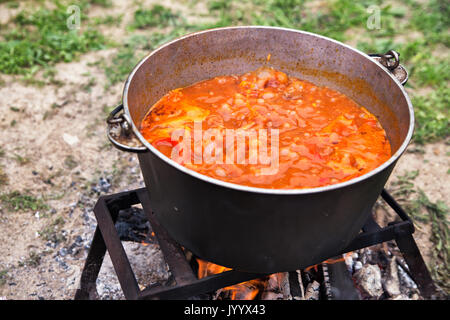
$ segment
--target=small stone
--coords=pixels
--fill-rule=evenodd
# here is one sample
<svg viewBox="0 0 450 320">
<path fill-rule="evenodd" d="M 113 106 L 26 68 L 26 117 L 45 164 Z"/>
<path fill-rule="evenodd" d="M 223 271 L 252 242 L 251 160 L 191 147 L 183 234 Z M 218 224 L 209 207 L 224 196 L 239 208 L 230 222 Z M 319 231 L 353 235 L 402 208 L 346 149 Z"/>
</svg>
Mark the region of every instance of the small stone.
<svg viewBox="0 0 450 320">
<path fill-rule="evenodd" d="M 46 246 L 53 248 L 53 249 L 56 248 L 57 244 L 55 242 L 49 241 L 46 243 Z"/>
<path fill-rule="evenodd" d="M 111 186 L 110 182 L 107 179 L 101 178 L 99 180 L 99 186 L 101 191 L 104 192 L 108 192 L 111 187 Z"/>
<path fill-rule="evenodd" d="M 398 268 L 395 259 L 391 259 L 391 260 L 388 266 L 386 274 L 386 280 L 384 284 L 384 287 L 386 291 L 391 297 L 395 297 L 401 294 L 400 288 L 400 284 L 398 274 Z"/>
<path fill-rule="evenodd" d="M 363 290 L 368 295 L 373 298 L 379 298 L 383 294 L 383 290 L 381 280 L 381 273 L 380 269 L 377 265 L 367 264 L 362 266 L 362 268 L 355 273 L 355 277 L 358 284 Z"/>
<path fill-rule="evenodd" d="M 410 289 L 417 289 L 417 285 L 415 283 L 411 278 L 403 269 L 400 265 L 396 265 L 399 267 L 397 268 L 400 281 L 400 283 Z"/>
<path fill-rule="evenodd" d="M 63 140 L 69 145 L 72 146 L 76 145 L 79 141 L 79 138 L 76 136 L 70 135 L 66 133 L 65 132 L 62 136 Z"/>
<path fill-rule="evenodd" d="M 344 259 L 347 269 L 350 274 L 352 274 L 353 270 L 354 261 L 353 260 L 352 256 L 345 256 Z"/>
<path fill-rule="evenodd" d="M 109 191 L 111 187 L 110 180 L 102 177 L 99 180 L 98 184 L 92 187 L 92 191 L 96 192 L 97 193 L 101 193 L 101 192 L 105 193 L 109 192 Z"/>
<path fill-rule="evenodd" d="M 416 293 L 414 293 L 413 295 L 412 293 L 411 300 L 420 300 L 420 296 Z"/>
<path fill-rule="evenodd" d="M 62 261 L 59 261 L 59 263 L 60 267 L 61 267 L 66 270 L 68 269 L 68 264 L 67 266 L 66 262 Z"/>
<path fill-rule="evenodd" d="M 59 255 L 63 257 L 67 255 L 68 253 L 67 249 L 64 247 L 59 250 Z"/>
<path fill-rule="evenodd" d="M 81 247 L 83 243 L 83 240 L 81 236 L 77 236 L 75 239 L 74 243 L 76 244 L 74 245 Z"/>
<path fill-rule="evenodd" d="M 319 300 L 320 286 L 320 284 L 316 281 L 315 280 L 307 286 L 305 294 L 305 300 Z"/>
<path fill-rule="evenodd" d="M 359 271 L 362 267 L 363 266 L 361 262 L 360 261 L 356 261 L 354 265 L 354 268 L 355 272 Z"/>
</svg>

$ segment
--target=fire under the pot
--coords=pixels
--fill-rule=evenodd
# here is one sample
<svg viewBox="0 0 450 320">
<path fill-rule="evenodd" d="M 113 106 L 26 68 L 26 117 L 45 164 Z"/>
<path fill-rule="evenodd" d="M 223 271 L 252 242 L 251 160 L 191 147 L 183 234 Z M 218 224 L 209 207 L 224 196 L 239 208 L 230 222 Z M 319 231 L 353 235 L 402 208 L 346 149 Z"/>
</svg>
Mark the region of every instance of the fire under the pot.
<svg viewBox="0 0 450 320">
<path fill-rule="evenodd" d="M 223 288 L 216 291 L 211 297 L 212 299 L 247 300 L 314 300 L 325 299 L 329 300 L 338 299 L 342 299 L 353 300 L 365 298 L 374 298 L 369 295 L 365 294 L 363 290 L 358 289 L 357 280 L 352 277 L 353 263 L 353 257 L 357 257 L 359 253 L 353 252 L 349 252 L 339 257 L 328 259 L 321 263 L 307 268 L 303 270 L 298 270 L 291 272 L 286 272 L 276 273 L 263 277 Z M 232 269 L 196 258 L 194 259 L 198 265 L 197 270 L 198 278 L 201 279 L 214 274 L 221 273 Z M 372 284 L 368 284 L 363 287 L 370 287 Z M 372 281 L 367 277 L 365 281 Z M 377 286 L 376 282 L 373 286 Z"/>
<path fill-rule="evenodd" d="M 322 264 L 309 267 L 302 271 L 298 270 L 291 272 L 276 273 L 260 278 L 225 287 L 215 292 L 212 296 L 213 299 L 246 300 L 252 300 L 256 299 L 265 300 L 290 300 L 294 299 L 299 300 L 318 300 L 320 297 L 320 287 L 331 287 L 329 276 L 326 283 L 325 277 L 319 276 L 323 271 L 323 264 L 332 264 L 346 261 L 342 255 L 342 258 L 325 260 Z M 214 274 L 221 273 L 232 269 L 196 258 L 198 265 L 198 278 L 201 279 Z M 353 296 L 357 298 L 356 291 L 353 287 Z M 306 287 L 302 284 L 306 280 Z M 347 256 L 352 255 L 350 252 Z M 346 277 L 350 279 L 349 275 Z"/>
<path fill-rule="evenodd" d="M 245 300 L 252 300 L 263 295 L 264 292 L 271 292 L 270 284 L 274 282 L 273 278 L 277 282 L 281 274 L 272 274 L 272 275 L 244 282 L 230 286 L 217 290 L 213 296 L 216 299 Z M 209 262 L 196 258 L 198 266 L 197 277 L 201 279 L 211 275 L 220 273 L 231 270 L 231 269 Z"/>
<path fill-rule="evenodd" d="M 177 299 L 181 298 L 202 299 L 270 300 L 367 299 L 413 299 L 432 298 L 436 292 L 419 252 L 410 234 L 409 223 L 404 212 L 398 209 L 388 193 L 383 193 L 383 199 L 395 208 L 403 222 L 396 222 L 380 227 L 373 219 L 367 222 L 362 232 L 349 246 L 352 250 L 305 269 L 267 275 L 246 273 L 233 270 L 199 259 L 176 243 L 159 224 L 154 215 L 149 209 L 149 201 L 145 189 L 138 189 L 100 198 L 94 210 L 98 225 L 85 265 L 76 299 L 108 298 L 145 299 Z M 143 209 L 132 207 L 141 202 Z M 117 277 L 111 276 L 116 271 Z"/>
</svg>

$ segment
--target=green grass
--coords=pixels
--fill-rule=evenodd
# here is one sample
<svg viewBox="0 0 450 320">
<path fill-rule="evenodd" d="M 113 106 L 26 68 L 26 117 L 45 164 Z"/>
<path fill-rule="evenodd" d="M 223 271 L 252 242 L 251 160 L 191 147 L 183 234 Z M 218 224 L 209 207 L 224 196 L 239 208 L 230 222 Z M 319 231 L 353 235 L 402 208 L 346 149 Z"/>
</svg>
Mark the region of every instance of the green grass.
<svg viewBox="0 0 450 320">
<path fill-rule="evenodd" d="M 197 30 L 197 27 L 188 25 L 181 15 L 181 14 L 161 5 L 152 5 L 149 9 L 139 8 L 134 13 L 134 20 L 128 27 L 129 32 L 138 29 L 146 29 L 159 30 L 151 32 L 147 35 L 137 34 L 131 34 L 125 41 L 114 57 L 108 62 L 101 62 L 100 64 L 104 70 L 107 78 L 106 89 L 119 82 L 123 82 L 134 67 L 144 55 L 147 52 L 154 49 L 161 44 L 185 33 Z M 170 28 L 164 32 L 160 30 L 168 27 Z"/>
<path fill-rule="evenodd" d="M 31 160 L 27 157 L 24 157 L 18 154 L 14 154 L 14 158 L 18 163 L 20 165 L 24 165 L 29 163 L 30 161 Z"/>
<path fill-rule="evenodd" d="M 121 49 L 120 48 L 117 54 L 113 57 L 111 61 L 103 65 L 104 69 L 107 78 L 107 82 L 104 87 L 107 88 L 119 82 L 122 82 L 130 72 L 137 63 L 139 59 L 135 53 L 135 49 L 132 47 L 125 47 Z"/>
<path fill-rule="evenodd" d="M 357 1 L 347 0 L 337 0 L 328 2 L 320 7 L 316 12 L 309 12 L 307 6 L 308 1 L 300 0 L 290 0 L 288 1 L 276 0 L 270 1 L 252 1 L 256 6 L 256 11 L 253 15 L 252 24 L 276 26 L 299 29 L 320 34 L 326 36 L 342 41 L 349 39 L 345 32 L 353 28 L 365 28 L 369 17 L 372 13 L 367 10 L 371 5 L 379 5 L 381 17 L 382 16 L 380 29 L 369 30 L 369 37 L 391 34 L 396 26 L 396 19 L 403 17 L 403 12 L 390 6 L 374 0 Z"/>
<path fill-rule="evenodd" d="M 66 238 L 61 231 L 61 229 L 64 224 L 64 219 L 61 217 L 57 217 L 49 224 L 40 231 L 38 233 L 41 238 L 47 241 L 53 242 L 53 243 L 57 244 L 65 241 L 67 239 Z"/>
<path fill-rule="evenodd" d="M 179 23 L 179 15 L 168 8 L 158 4 L 157 4 L 148 9 L 140 8 L 134 12 L 134 22 L 130 25 L 131 29 L 137 28 L 142 29 L 142 28 L 155 27 L 163 28 L 170 25 L 174 26 Z"/>
<path fill-rule="evenodd" d="M 94 17 L 92 20 L 92 24 L 95 25 L 118 25 L 122 22 L 123 16 L 123 14 L 115 16 L 111 15 L 108 15 L 100 17 Z"/>
<path fill-rule="evenodd" d="M 450 119 L 450 114 L 449 110 L 450 102 L 450 88 L 444 84 L 430 93 L 424 96 L 415 95 L 412 100 L 415 110 L 415 115 L 417 124 L 415 129 L 414 140 L 416 143 L 423 144 L 428 142 L 437 141 L 441 139 L 449 137 Z"/>
<path fill-rule="evenodd" d="M 8 271 L 10 270 L 6 269 L 2 269 L 4 270 L 0 270 L 0 287 L 4 285 L 8 279 Z"/>
<path fill-rule="evenodd" d="M 422 64 L 418 64 L 414 71 L 415 83 L 419 86 L 431 86 L 435 87 L 447 82 L 450 81 L 450 68 L 449 61 L 445 59 L 437 59 L 432 61 L 428 61 Z"/>
<path fill-rule="evenodd" d="M 4 171 L 2 165 L 0 165 L 0 187 L 4 186 L 4 185 L 8 184 L 9 179 L 7 174 Z M 5 152 L 0 146 L 0 158 L 3 158 L 5 156 Z"/>
<path fill-rule="evenodd" d="M 102 34 L 96 30 L 89 27 L 85 30 L 69 30 L 66 23 L 67 19 L 69 15 L 66 11 L 67 7 L 59 1 L 55 1 L 56 8 L 50 10 L 44 6 L 36 10 L 31 11 L 26 9 L 19 12 L 15 17 L 12 22 L 8 23 L 8 27 L 1 28 L 0 37 L 4 38 L 0 43 L 0 70 L 6 74 L 20 74 L 25 75 L 34 73 L 42 67 L 48 66 L 60 62 L 68 62 L 72 61 L 82 53 L 92 50 L 104 49 L 106 41 Z M 81 11 L 81 26 L 88 25 L 82 21 L 85 16 Z M 87 5 L 82 2 L 80 5 L 82 9 Z"/>
<path fill-rule="evenodd" d="M 359 49 L 368 52 L 383 52 L 392 47 L 399 52 L 402 63 L 406 66 L 409 72 L 409 81 L 407 85 L 410 89 L 410 93 L 416 116 L 416 126 L 413 141 L 420 144 L 438 141 L 449 138 L 449 115 L 450 100 L 449 95 L 450 67 L 449 48 L 450 7 L 446 1 L 432 0 L 424 4 L 417 1 L 407 1 L 410 12 L 412 16 L 404 28 L 394 32 L 391 37 L 372 37 L 358 44 Z M 406 35 L 411 31 L 415 31 L 423 35 L 407 41 L 399 43 L 395 41 L 395 36 Z M 430 88 L 431 92 L 424 95 L 419 93 L 421 88 Z M 435 54 L 438 49 L 439 53 Z"/>
<path fill-rule="evenodd" d="M 24 194 L 18 191 L 10 191 L 12 192 L 0 194 L 0 202 L 7 208 L 12 211 L 26 211 L 33 210 L 31 211 L 43 210 L 47 210 L 49 207 L 42 198 L 38 198 L 33 196 L 29 194 Z"/>
<path fill-rule="evenodd" d="M 8 184 L 9 179 L 8 176 L 3 170 L 2 166 L 0 166 L 0 187 L 5 185 Z"/>
<path fill-rule="evenodd" d="M 101 6 L 103 7 L 107 7 L 107 8 L 112 6 L 112 0 L 89 0 L 88 3 Z"/>
<path fill-rule="evenodd" d="M 64 162 L 64 166 L 70 170 L 71 170 L 77 167 L 78 165 L 78 163 L 72 155 L 69 155 L 65 157 Z"/>
<path fill-rule="evenodd" d="M 126 78 L 135 66 L 144 56 L 146 54 L 160 45 L 170 40 L 192 30 L 187 27 L 183 26 L 174 29 L 167 33 L 159 32 L 154 32 L 149 35 L 131 35 L 110 61 L 101 61 L 100 64 L 104 71 L 107 78 L 107 82 L 105 85 L 106 90 L 116 83 L 125 81 Z"/>
<path fill-rule="evenodd" d="M 411 6 L 413 10 L 413 14 L 409 25 L 422 32 L 429 43 L 442 43 L 449 47 L 450 43 L 450 36 L 448 30 L 450 23 L 450 6 L 447 0 L 431 0 L 424 3 L 419 1 L 411 1 Z"/>
<path fill-rule="evenodd" d="M 42 256 L 34 251 L 31 251 L 29 254 L 28 258 L 23 261 L 20 261 L 18 265 L 21 266 L 26 266 L 35 267 L 39 266 Z"/>
</svg>

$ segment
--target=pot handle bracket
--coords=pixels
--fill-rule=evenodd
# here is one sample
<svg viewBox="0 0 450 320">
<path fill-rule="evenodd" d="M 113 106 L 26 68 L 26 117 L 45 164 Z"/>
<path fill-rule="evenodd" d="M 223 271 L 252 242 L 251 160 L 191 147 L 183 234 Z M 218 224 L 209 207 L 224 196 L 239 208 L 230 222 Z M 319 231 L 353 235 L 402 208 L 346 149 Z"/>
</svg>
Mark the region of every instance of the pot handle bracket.
<svg viewBox="0 0 450 320">
<path fill-rule="evenodd" d="M 120 104 L 110 113 L 106 121 L 108 126 L 107 127 L 107 134 L 108 138 L 113 145 L 115 147 L 122 151 L 137 153 L 145 152 L 147 149 L 140 141 L 133 132 L 130 119 L 123 111 L 123 104 Z"/>
<path fill-rule="evenodd" d="M 408 73 L 404 67 L 400 63 L 399 53 L 393 50 L 389 50 L 384 54 L 369 54 L 370 57 L 377 61 L 383 66 L 404 86 L 408 80 Z"/>
</svg>

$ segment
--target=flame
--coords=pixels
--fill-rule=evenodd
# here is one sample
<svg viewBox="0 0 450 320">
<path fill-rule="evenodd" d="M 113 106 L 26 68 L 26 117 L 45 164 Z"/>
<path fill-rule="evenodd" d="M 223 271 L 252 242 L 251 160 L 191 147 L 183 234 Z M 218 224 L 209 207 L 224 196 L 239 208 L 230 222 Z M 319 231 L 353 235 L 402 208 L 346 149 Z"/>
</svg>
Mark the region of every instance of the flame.
<svg viewBox="0 0 450 320">
<path fill-rule="evenodd" d="M 231 300 L 251 300 L 255 299 L 258 294 L 264 290 L 266 279 L 255 279 L 248 281 L 244 282 L 234 285 L 226 287 L 221 289 L 221 291 L 228 294 Z M 225 267 L 209 262 L 197 258 L 198 266 L 198 278 L 200 279 L 211 275 L 221 273 L 232 269 Z"/>
<path fill-rule="evenodd" d="M 262 280 L 256 279 L 257 280 L 252 280 L 235 285 L 224 288 L 225 291 L 230 291 L 230 300 L 254 300 L 260 291 L 264 289 L 264 284 Z"/>
<path fill-rule="evenodd" d="M 221 289 L 221 292 L 227 294 L 231 300 L 253 300 L 268 287 L 273 287 L 274 285 L 269 285 L 269 282 L 272 282 L 281 289 L 281 273 L 275 273 L 265 278 L 256 279 L 229 286 Z M 233 269 L 222 266 L 197 258 L 198 266 L 198 278 L 201 279 L 211 275 L 228 271 Z M 343 261 L 353 253 L 350 252 L 343 255 L 339 258 L 326 260 L 321 263 L 331 264 Z M 308 271 L 314 268 L 317 272 L 319 264 L 305 268 L 304 270 Z"/>
<path fill-rule="evenodd" d="M 201 279 L 210 275 L 221 273 L 232 269 L 228 268 L 212 263 L 205 261 L 201 259 L 197 258 L 198 266 L 199 264 L 198 271 L 198 278 Z"/>
<path fill-rule="evenodd" d="M 323 264 L 321 263 L 329 264 L 333 264 L 339 262 L 344 262 L 346 258 L 347 258 L 352 255 L 353 252 L 349 252 L 344 254 L 343 253 L 342 257 L 333 259 L 328 259 L 324 261 L 319 264 L 313 265 L 308 267 L 303 270 L 308 271 L 312 269 L 314 269 L 317 273 L 318 269 L 318 265 Z"/>
</svg>

